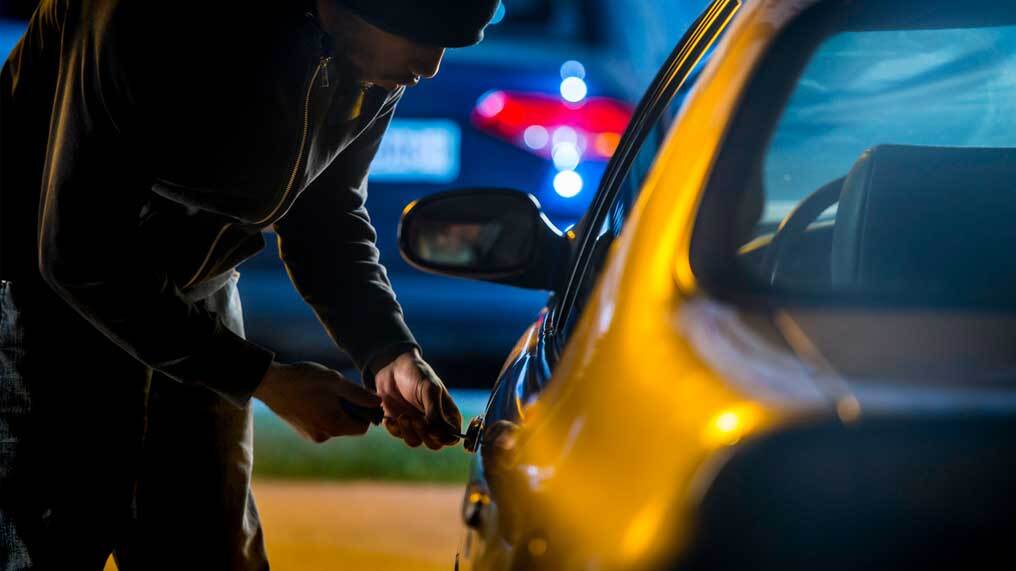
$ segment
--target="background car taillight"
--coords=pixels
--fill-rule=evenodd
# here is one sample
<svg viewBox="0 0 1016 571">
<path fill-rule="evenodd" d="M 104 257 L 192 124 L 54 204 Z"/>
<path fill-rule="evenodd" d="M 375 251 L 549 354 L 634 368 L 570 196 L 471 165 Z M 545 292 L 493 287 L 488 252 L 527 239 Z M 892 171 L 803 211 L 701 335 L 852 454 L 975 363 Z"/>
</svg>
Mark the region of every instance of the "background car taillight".
<svg viewBox="0 0 1016 571">
<path fill-rule="evenodd" d="M 567 198 L 577 195 L 582 189 L 583 181 L 576 169 L 582 161 L 606 161 L 612 156 L 632 114 L 632 108 L 625 103 L 608 97 L 587 97 L 588 89 L 584 80 L 585 70 L 579 62 L 571 61 L 562 64 L 560 94 L 498 90 L 488 92 L 479 98 L 471 116 L 473 124 L 482 131 L 511 143 L 533 154 L 551 160 L 558 171 L 553 180 L 553 187 L 558 195 Z"/>
</svg>

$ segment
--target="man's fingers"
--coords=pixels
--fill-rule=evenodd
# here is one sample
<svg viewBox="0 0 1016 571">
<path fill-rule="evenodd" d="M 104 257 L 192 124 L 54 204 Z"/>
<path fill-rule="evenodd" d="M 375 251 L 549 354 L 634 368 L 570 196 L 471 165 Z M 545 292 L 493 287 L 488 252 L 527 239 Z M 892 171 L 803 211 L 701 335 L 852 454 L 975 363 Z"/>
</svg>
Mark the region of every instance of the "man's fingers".
<svg viewBox="0 0 1016 571">
<path fill-rule="evenodd" d="M 434 450 L 438 450 L 442 448 L 444 444 L 439 436 L 429 432 L 424 435 L 424 443 L 429 449 Z"/>
<path fill-rule="evenodd" d="M 443 392 L 440 386 L 428 380 L 422 383 L 422 402 L 424 415 L 429 425 L 435 426 L 442 424 L 446 424 L 442 403 L 441 393 Z"/>
<path fill-rule="evenodd" d="M 424 419 L 417 416 L 417 417 L 410 417 L 410 423 L 414 431 L 417 438 L 422 442 L 424 441 L 428 434 L 426 423 Z"/>
<path fill-rule="evenodd" d="M 397 416 L 405 413 L 417 411 L 417 407 L 411 404 L 397 391 L 383 392 L 383 404 L 387 412 L 393 416 Z"/>
<path fill-rule="evenodd" d="M 398 422 L 386 422 L 386 428 L 395 436 L 403 439 L 409 446 L 414 447 L 424 444 L 434 450 L 456 443 L 461 429 L 461 415 L 450 396 L 433 370 L 418 357 L 411 365 L 395 369 L 387 376 L 379 374 L 375 379 L 379 392 L 383 397 L 383 406 L 386 414 L 396 418 Z"/>
<path fill-rule="evenodd" d="M 440 434 L 437 438 L 442 444 L 446 446 L 450 446 L 455 444 L 459 441 L 459 437 L 456 435 L 448 433 Z"/>
<path fill-rule="evenodd" d="M 364 407 L 375 408 L 381 406 L 381 399 L 378 395 L 359 385 L 349 381 L 342 382 L 341 396 L 354 404 Z"/>
<path fill-rule="evenodd" d="M 424 380 L 419 383 L 418 388 L 420 392 L 420 399 L 424 416 L 429 424 L 442 417 L 441 403 L 439 394 L 440 390 L 438 386 L 429 380 Z"/>
<path fill-rule="evenodd" d="M 443 394 L 443 409 L 445 416 L 455 427 L 457 431 L 461 431 L 462 427 L 462 415 L 454 401 L 449 393 L 446 390 Z"/>
<path fill-rule="evenodd" d="M 432 382 L 427 382 L 427 386 L 423 392 L 424 397 L 424 412 L 427 423 L 432 430 L 437 431 L 451 433 L 459 432 L 461 428 L 461 416 L 447 392 L 442 386 Z"/>
<path fill-rule="evenodd" d="M 386 418 L 383 423 L 385 427 L 391 435 L 397 438 L 401 438 L 402 434 L 399 423 L 395 420 L 391 418 Z"/>
<path fill-rule="evenodd" d="M 446 445 L 454 445 L 459 439 L 457 435 L 461 428 L 461 415 L 446 390 L 438 384 L 430 383 L 425 402 L 427 406 L 426 417 L 427 424 L 426 443 L 429 448 L 436 450 Z"/>
<path fill-rule="evenodd" d="M 422 438 L 417 431 L 410 418 L 403 416 L 398 419 L 401 436 L 408 446 L 413 447 L 418 447 L 422 442 Z"/>
</svg>

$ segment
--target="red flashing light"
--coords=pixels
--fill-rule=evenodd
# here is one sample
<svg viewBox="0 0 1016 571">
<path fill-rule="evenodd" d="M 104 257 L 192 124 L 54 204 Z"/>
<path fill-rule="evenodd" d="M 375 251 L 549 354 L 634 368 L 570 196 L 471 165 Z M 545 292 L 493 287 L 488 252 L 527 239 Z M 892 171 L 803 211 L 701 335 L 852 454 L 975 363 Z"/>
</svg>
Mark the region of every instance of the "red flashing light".
<svg viewBox="0 0 1016 571">
<path fill-rule="evenodd" d="M 472 121 L 478 128 L 496 136 L 507 140 L 526 150 L 543 157 L 550 158 L 553 147 L 552 143 L 536 146 L 525 143 L 524 134 L 529 127 L 543 127 L 552 139 L 558 128 L 566 127 L 577 133 L 579 150 L 588 158 L 606 160 L 612 155 L 632 115 L 632 109 L 621 101 L 603 97 L 590 97 L 579 103 L 568 103 L 555 96 L 539 93 L 526 93 L 503 91 L 492 91 L 480 98 L 472 115 Z"/>
</svg>

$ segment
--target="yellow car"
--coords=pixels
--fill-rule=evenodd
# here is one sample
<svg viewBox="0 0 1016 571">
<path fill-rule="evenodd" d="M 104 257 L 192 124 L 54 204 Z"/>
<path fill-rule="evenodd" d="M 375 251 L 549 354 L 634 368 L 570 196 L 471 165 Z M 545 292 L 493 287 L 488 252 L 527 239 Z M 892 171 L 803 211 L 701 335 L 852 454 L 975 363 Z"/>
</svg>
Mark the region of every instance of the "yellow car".
<svg viewBox="0 0 1016 571">
<path fill-rule="evenodd" d="M 546 309 L 518 341 L 496 382 L 485 416 L 470 428 L 478 452 L 462 507 L 467 533 L 455 565 L 473 570 L 846 569 L 969 568 L 990 555 L 998 568 L 1013 568 L 1016 551 L 1006 549 L 1016 511 L 1016 213 L 1016 2 L 1005 0 L 756 0 L 715 0 L 688 31 L 645 94 L 583 221 L 563 233 L 548 223 L 532 196 L 513 190 L 471 189 L 427 197 L 407 207 L 399 233 L 405 258 L 423 270 L 551 291 Z"/>
</svg>

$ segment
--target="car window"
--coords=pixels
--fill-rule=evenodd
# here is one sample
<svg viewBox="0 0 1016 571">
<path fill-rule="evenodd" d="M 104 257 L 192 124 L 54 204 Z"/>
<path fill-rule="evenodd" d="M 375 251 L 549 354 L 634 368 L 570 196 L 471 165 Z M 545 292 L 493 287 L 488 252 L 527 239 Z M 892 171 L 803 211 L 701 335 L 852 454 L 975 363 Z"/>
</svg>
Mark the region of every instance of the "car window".
<svg viewBox="0 0 1016 571">
<path fill-rule="evenodd" d="M 582 224 L 582 243 L 570 283 L 561 302 L 556 337 L 559 346 L 565 342 L 585 304 L 615 238 L 619 236 L 666 135 L 676 118 L 687 94 L 693 87 L 715 44 L 741 3 L 734 1 L 716 0 L 694 23 L 661 69 L 657 79 L 647 92 L 619 149 L 625 149 L 625 143 L 631 144 L 631 149 L 617 153 L 608 168 L 599 192 Z"/>
<path fill-rule="evenodd" d="M 764 208 L 760 223 L 777 222 L 802 200 L 824 184 L 847 174 L 864 152 L 883 144 L 949 147 L 1004 147 L 1016 145 L 1016 27 L 1004 27 L 931 30 L 888 30 L 844 32 L 827 39 L 818 47 L 794 88 L 763 159 Z"/>
<path fill-rule="evenodd" d="M 615 239 L 619 236 L 640 192 L 644 180 L 655 159 L 671 119 L 675 115 L 671 112 L 665 114 L 651 130 L 646 140 L 632 161 L 630 169 L 620 182 L 619 187 L 613 200 L 605 210 L 597 226 L 582 277 L 576 284 L 575 300 L 570 317 L 562 332 L 562 336 L 567 336 L 585 305 L 588 297 L 605 262 L 611 246 Z M 683 100 L 684 87 L 681 93 L 672 100 L 671 107 L 678 107 Z"/>
<path fill-rule="evenodd" d="M 877 3 L 844 4 L 845 19 L 830 25 L 798 62 L 782 64 L 793 70 L 783 86 L 759 83 L 770 93 L 787 93 L 776 106 L 767 106 L 771 129 L 759 117 L 733 127 L 767 133 L 751 154 L 743 152 L 754 145 L 727 144 L 754 163 L 737 166 L 719 158 L 695 231 L 700 253 L 712 248 L 714 262 L 728 246 L 735 267 L 726 282 L 766 289 L 789 300 L 814 298 L 893 306 L 923 304 L 930 306 L 1011 303 L 1016 271 L 1010 245 L 1016 238 L 1016 91 L 1016 16 L 973 19 L 991 12 L 961 9 L 946 2 L 931 3 L 918 15 L 935 21 L 915 21 L 904 13 L 897 22 L 884 22 Z M 700 239 L 707 225 L 724 227 L 721 234 L 731 241 Z M 719 215 L 716 210 L 732 204 L 740 205 L 736 215 Z M 750 91 L 746 97 L 763 102 L 772 97 Z M 710 264 L 701 255 L 692 263 Z M 740 192 L 737 200 L 722 194 Z M 767 70 L 782 65 L 773 60 Z"/>
<path fill-rule="evenodd" d="M 691 244 L 691 266 L 702 291 L 746 315 L 753 312 L 776 318 L 743 321 L 760 329 L 773 326 L 796 354 L 838 377 L 880 382 L 897 380 L 913 385 L 1013 382 L 1016 366 L 1011 341 L 1016 321 L 1016 261 L 1011 246 L 1016 240 L 1016 20 L 1013 2 L 928 0 L 916 11 L 903 2 L 846 0 L 817 3 L 781 32 L 754 71 L 741 100 L 752 102 L 736 109 L 701 202 Z"/>
</svg>

